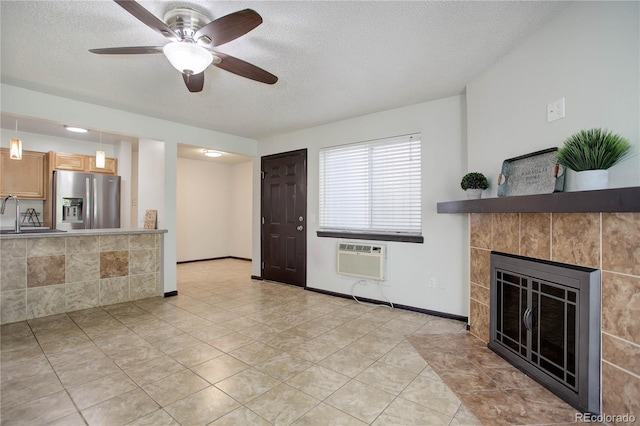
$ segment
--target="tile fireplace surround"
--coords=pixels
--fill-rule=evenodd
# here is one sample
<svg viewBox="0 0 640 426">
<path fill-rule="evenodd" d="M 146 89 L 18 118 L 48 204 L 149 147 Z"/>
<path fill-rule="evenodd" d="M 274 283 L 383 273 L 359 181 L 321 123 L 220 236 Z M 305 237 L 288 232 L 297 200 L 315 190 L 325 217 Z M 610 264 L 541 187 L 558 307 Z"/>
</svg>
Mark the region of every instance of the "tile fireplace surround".
<svg viewBox="0 0 640 426">
<path fill-rule="evenodd" d="M 486 203 L 474 213 L 468 201 L 459 202 L 459 213 L 470 213 L 470 332 L 485 342 L 489 341 L 490 289 L 490 254 L 492 250 L 535 258 L 602 269 L 602 406 L 601 412 L 612 415 L 628 413 L 640 415 L 640 215 L 635 208 L 622 207 L 623 213 L 611 212 L 617 208 L 608 206 L 597 212 L 564 212 L 570 208 L 553 205 L 546 207 L 550 212 L 512 212 L 514 200 L 509 200 L 506 209 L 509 213 L 500 212 L 499 200 L 491 199 L 492 207 L 487 210 Z M 456 213 L 450 208 L 457 202 L 439 203 L 439 213 Z M 561 194 L 550 194 L 548 199 L 556 201 Z M 546 209 L 543 203 L 538 209 Z M 529 206 L 523 211 L 531 211 Z M 529 197 L 511 197 L 524 199 Z"/>
</svg>

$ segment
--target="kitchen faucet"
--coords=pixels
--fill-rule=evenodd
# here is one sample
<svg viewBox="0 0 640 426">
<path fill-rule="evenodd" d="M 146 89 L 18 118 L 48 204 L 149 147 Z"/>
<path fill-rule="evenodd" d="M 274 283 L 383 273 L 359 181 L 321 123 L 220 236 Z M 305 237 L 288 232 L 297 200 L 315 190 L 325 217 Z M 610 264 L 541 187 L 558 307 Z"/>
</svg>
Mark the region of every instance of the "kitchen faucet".
<svg viewBox="0 0 640 426">
<path fill-rule="evenodd" d="M 19 200 L 17 196 L 12 194 L 9 194 L 9 195 L 5 197 L 0 208 L 0 214 L 4 214 L 7 200 L 10 198 L 14 200 L 15 201 L 16 209 L 15 234 L 16 233 L 20 233 L 20 217 Z"/>
</svg>

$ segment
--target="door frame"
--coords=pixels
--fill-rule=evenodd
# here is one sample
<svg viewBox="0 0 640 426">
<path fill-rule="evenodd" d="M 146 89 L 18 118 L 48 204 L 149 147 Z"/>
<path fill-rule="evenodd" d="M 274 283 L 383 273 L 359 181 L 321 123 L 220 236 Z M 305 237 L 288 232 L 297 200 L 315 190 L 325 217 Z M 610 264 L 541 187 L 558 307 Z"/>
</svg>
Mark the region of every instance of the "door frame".
<svg viewBox="0 0 640 426">
<path fill-rule="evenodd" d="M 265 233 L 264 229 L 265 227 L 262 218 L 265 217 L 264 212 L 264 166 L 266 160 L 280 158 L 298 154 L 304 154 L 304 161 L 303 168 L 305 192 L 304 207 L 305 239 L 305 243 L 303 248 L 304 276 L 303 282 L 301 288 L 307 289 L 307 237 L 308 211 L 308 152 L 307 148 L 261 156 L 260 171 L 260 258 L 260 278 L 264 280 L 264 266 L 265 262 L 264 255 Z"/>
</svg>

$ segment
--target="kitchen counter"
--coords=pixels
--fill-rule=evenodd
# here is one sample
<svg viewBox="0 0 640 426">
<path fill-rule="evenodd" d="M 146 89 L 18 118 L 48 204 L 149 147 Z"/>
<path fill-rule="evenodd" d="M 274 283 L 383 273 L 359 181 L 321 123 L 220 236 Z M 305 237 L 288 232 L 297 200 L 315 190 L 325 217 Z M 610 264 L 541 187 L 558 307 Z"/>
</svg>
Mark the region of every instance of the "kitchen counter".
<svg viewBox="0 0 640 426">
<path fill-rule="evenodd" d="M 33 238 L 65 237 L 82 236 L 95 236 L 118 235 L 154 234 L 164 233 L 168 230 L 156 229 L 130 228 L 130 229 L 113 228 L 109 229 L 86 229 L 63 231 L 59 231 L 43 228 L 23 227 L 20 234 L 11 233 L 5 234 L 0 232 L 0 239 Z M 9 230 L 13 230 L 13 228 L 4 228 L 3 226 L 2 231 Z"/>
<path fill-rule="evenodd" d="M 73 311 L 163 295 L 164 287 L 163 268 L 164 236 L 165 230 L 135 228 L 137 229 L 113 229 L 73 230 L 65 232 L 34 232 L 0 235 L 0 257 L 2 264 L 0 299 L 1 304 L 0 315 L 2 324 L 15 322 Z"/>
</svg>

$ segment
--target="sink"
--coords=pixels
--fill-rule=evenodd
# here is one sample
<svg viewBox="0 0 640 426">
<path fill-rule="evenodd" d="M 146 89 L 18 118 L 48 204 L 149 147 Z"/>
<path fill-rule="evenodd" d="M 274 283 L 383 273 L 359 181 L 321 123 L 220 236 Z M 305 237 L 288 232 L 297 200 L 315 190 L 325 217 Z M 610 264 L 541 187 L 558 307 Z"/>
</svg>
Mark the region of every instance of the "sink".
<svg viewBox="0 0 640 426">
<path fill-rule="evenodd" d="M 56 229 L 30 229 L 26 228 L 25 230 L 24 228 L 20 230 L 20 233 L 16 234 L 15 230 L 13 229 L 4 229 L 0 230 L 0 234 L 12 234 L 14 235 L 27 234 L 52 233 L 56 233 L 65 232 L 67 231 Z"/>
</svg>

